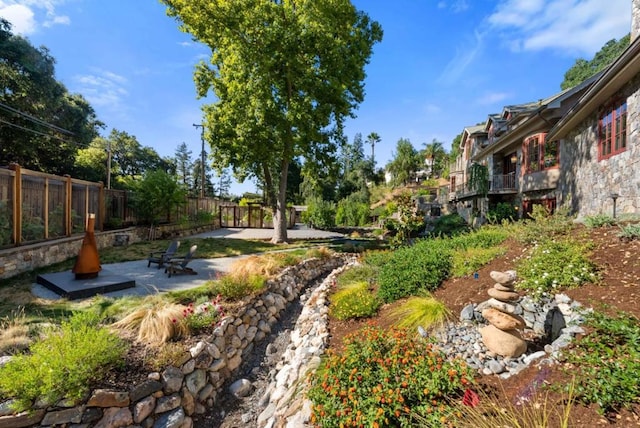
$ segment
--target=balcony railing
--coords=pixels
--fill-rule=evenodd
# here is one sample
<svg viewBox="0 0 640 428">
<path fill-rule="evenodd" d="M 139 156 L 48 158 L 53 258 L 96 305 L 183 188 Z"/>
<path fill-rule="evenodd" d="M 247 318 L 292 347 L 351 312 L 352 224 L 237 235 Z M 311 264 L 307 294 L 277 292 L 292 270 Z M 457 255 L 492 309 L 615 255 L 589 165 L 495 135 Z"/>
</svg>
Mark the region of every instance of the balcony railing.
<svg viewBox="0 0 640 428">
<path fill-rule="evenodd" d="M 499 174 L 491 176 L 489 183 L 489 193 L 512 193 L 517 191 L 515 173 L 508 174 Z M 449 194 L 449 200 L 451 201 L 463 198 L 471 197 L 479 194 L 478 190 L 469 186 L 469 181 L 462 184 L 456 185 Z"/>
</svg>

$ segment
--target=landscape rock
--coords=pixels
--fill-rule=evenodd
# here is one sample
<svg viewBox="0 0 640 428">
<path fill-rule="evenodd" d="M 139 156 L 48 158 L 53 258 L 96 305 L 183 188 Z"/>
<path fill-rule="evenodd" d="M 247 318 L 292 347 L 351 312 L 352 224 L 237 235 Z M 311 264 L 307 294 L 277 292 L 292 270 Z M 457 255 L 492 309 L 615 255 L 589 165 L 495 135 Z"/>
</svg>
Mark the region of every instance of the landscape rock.
<svg viewBox="0 0 640 428">
<path fill-rule="evenodd" d="M 489 350 L 499 355 L 507 357 L 512 357 L 516 358 L 522 355 L 527 349 L 527 343 L 521 336 L 518 330 L 510 330 L 504 331 L 499 329 L 492 325 L 488 325 L 479 329 L 484 343 Z"/>
<path fill-rule="evenodd" d="M 497 328 L 502 330 L 525 329 L 525 322 L 520 316 L 503 312 L 498 310 L 494 308 L 488 308 L 482 311 L 482 315 L 486 320 Z"/>
</svg>

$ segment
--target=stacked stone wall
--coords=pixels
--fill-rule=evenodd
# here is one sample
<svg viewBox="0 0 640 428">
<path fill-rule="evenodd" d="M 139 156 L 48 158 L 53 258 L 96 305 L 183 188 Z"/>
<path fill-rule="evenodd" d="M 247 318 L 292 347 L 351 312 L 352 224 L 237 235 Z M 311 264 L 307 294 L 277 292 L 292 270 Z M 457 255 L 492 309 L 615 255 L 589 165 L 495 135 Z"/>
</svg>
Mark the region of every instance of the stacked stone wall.
<svg viewBox="0 0 640 428">
<path fill-rule="evenodd" d="M 179 365 L 166 368 L 162 371 L 149 373 L 147 380 L 124 391 L 98 389 L 91 391 L 87 400 L 81 403 L 60 403 L 56 406 L 40 409 L 36 408 L 20 414 L 10 414 L 9 403 L 0 403 L 0 428 L 9 428 L 55 426 L 73 426 L 109 428 L 134 426 L 143 428 L 160 427 L 192 428 L 194 415 L 204 413 L 215 406 L 225 384 L 229 381 L 240 366 L 244 357 L 252 352 L 256 343 L 266 338 L 279 317 L 291 302 L 298 298 L 303 290 L 320 277 L 348 263 L 351 257 L 344 255 L 338 255 L 327 259 L 311 259 L 285 270 L 275 279 L 268 281 L 266 291 L 248 300 L 238 313 L 225 317 L 211 335 L 185 351 L 184 359 Z"/>
<path fill-rule="evenodd" d="M 627 146 L 625 151 L 602 160 L 598 160 L 598 115 L 596 111 L 575 129 L 561 144 L 560 160 L 562 173 L 558 185 L 560 199 L 557 205 L 566 205 L 580 218 L 601 214 L 612 215 L 614 199 L 610 196 L 614 193 L 619 195 L 616 200 L 616 216 L 640 213 L 640 189 L 637 172 L 640 165 L 640 75 L 637 75 L 621 90 L 616 99 L 627 98 Z"/>
</svg>

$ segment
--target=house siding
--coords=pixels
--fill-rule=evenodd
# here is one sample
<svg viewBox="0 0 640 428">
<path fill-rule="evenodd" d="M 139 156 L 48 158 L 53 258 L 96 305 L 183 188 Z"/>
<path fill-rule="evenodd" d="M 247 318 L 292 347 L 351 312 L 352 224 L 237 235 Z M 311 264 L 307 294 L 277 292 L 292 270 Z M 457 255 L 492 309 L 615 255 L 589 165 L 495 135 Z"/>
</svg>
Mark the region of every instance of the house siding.
<svg viewBox="0 0 640 428">
<path fill-rule="evenodd" d="M 598 160 L 597 132 L 598 128 L 598 112 L 595 111 L 573 131 L 569 133 L 560 146 L 560 165 L 562 173 L 558 184 L 559 196 L 558 205 L 567 206 L 579 219 L 600 214 L 613 215 L 613 205 L 612 192 L 620 195 L 616 202 L 616 215 L 640 213 L 640 149 L 640 74 L 638 74 L 620 90 L 619 94 L 627 99 L 627 150 L 604 160 Z"/>
</svg>

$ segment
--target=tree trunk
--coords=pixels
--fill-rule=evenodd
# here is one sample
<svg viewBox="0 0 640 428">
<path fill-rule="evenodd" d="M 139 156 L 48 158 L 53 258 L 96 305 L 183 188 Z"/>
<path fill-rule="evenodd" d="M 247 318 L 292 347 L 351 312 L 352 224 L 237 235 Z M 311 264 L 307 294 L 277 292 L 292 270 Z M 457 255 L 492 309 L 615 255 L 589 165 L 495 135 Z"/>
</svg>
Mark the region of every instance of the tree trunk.
<svg viewBox="0 0 640 428">
<path fill-rule="evenodd" d="M 279 182 L 279 188 L 276 200 L 276 204 L 274 216 L 274 234 L 271 243 L 286 243 L 287 241 L 286 197 L 287 175 L 288 169 L 288 163 L 285 163 L 282 167 L 281 176 Z"/>
</svg>

